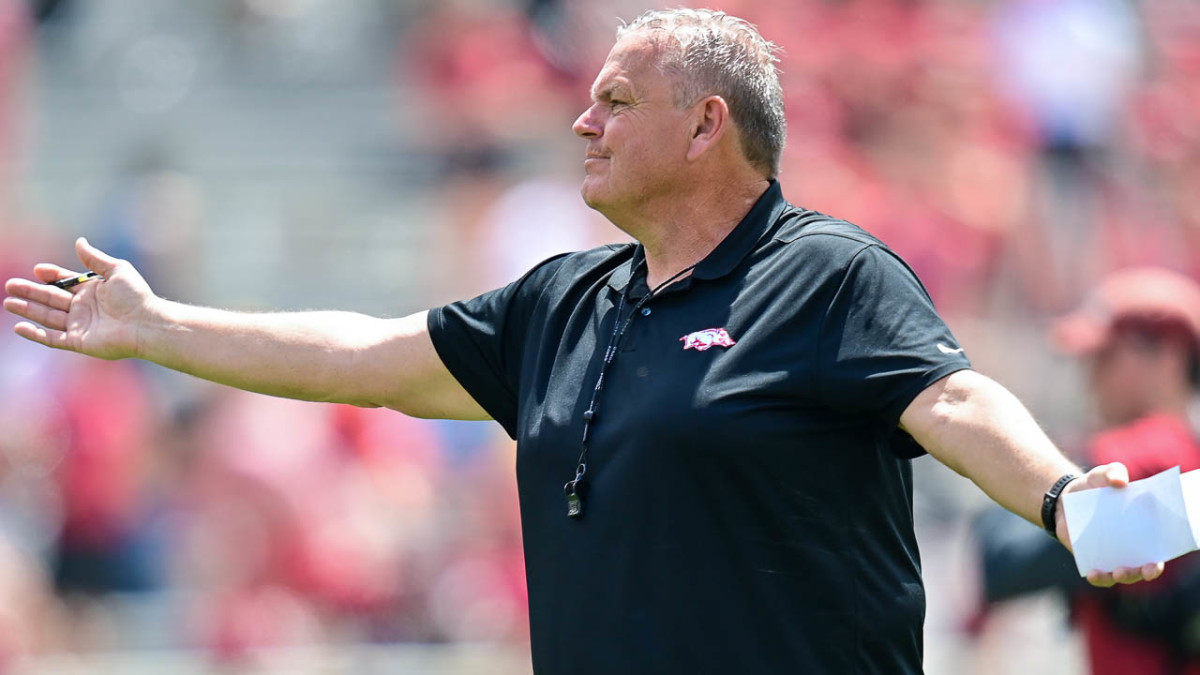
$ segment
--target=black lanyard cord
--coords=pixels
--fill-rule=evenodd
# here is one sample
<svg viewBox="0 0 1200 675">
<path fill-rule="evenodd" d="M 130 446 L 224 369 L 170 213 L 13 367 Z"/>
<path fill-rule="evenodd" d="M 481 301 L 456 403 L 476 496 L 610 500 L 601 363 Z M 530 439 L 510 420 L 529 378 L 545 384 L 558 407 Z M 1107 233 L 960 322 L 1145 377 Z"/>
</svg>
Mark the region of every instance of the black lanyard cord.
<svg viewBox="0 0 1200 675">
<path fill-rule="evenodd" d="M 621 316 L 627 303 L 628 291 L 633 282 L 631 280 L 622 293 L 618 303 L 614 327 L 605 351 L 599 375 L 588 406 L 583 414 L 584 424 L 581 442 L 581 449 L 574 478 L 563 486 L 568 498 L 568 515 L 572 517 L 582 516 L 582 497 L 583 479 L 587 472 L 586 460 L 589 449 L 590 434 L 595 420 L 608 369 L 615 359 L 621 340 L 640 309 L 662 290 L 696 267 L 693 263 L 657 286 L 635 304 L 627 317 L 622 321 Z"/>
</svg>

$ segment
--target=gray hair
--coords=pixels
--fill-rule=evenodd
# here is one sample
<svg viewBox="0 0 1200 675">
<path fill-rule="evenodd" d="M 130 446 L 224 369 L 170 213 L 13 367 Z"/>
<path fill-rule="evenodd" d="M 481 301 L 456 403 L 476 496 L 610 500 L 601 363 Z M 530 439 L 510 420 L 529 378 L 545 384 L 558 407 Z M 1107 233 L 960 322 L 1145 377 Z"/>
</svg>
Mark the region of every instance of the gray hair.
<svg viewBox="0 0 1200 675">
<path fill-rule="evenodd" d="M 786 136 L 786 121 L 782 90 L 776 65 L 779 48 L 761 35 L 753 24 L 718 11 L 703 9 L 650 10 L 617 30 L 617 39 L 637 31 L 665 31 L 675 44 L 669 44 L 661 56 L 660 67 L 676 76 L 677 87 L 675 104 L 680 108 L 689 106 L 707 95 L 719 95 L 727 102 L 733 122 L 738 130 L 743 152 L 751 164 L 764 170 L 770 179 L 777 176 Z"/>
</svg>

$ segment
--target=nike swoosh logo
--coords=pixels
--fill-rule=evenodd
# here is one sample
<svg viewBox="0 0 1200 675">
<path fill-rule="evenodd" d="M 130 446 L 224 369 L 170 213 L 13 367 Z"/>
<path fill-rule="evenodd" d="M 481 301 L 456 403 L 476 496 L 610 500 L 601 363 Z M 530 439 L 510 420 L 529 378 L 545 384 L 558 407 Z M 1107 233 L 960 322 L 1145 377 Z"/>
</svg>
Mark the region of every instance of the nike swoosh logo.
<svg viewBox="0 0 1200 675">
<path fill-rule="evenodd" d="M 963 348 L 959 348 L 953 349 L 939 342 L 936 346 L 942 353 L 947 354 L 958 354 L 964 352 Z"/>
</svg>

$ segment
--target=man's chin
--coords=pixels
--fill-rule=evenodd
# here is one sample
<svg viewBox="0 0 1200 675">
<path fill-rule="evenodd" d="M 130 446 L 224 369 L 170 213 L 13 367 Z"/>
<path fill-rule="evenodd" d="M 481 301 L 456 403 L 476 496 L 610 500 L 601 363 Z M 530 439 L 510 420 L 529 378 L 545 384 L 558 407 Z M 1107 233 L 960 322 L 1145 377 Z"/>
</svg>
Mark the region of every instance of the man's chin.
<svg viewBox="0 0 1200 675">
<path fill-rule="evenodd" d="M 581 196 L 585 204 L 591 208 L 597 210 L 601 210 L 605 201 L 599 186 L 593 184 L 592 179 L 589 177 L 584 179 L 580 189 Z"/>
</svg>

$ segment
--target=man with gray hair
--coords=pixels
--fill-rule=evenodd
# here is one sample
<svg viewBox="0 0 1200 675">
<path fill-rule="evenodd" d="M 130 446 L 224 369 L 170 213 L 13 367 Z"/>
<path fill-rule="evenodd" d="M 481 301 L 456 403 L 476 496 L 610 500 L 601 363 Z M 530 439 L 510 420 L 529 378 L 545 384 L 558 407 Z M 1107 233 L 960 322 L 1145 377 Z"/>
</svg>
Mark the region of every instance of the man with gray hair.
<svg viewBox="0 0 1200 675">
<path fill-rule="evenodd" d="M 534 668 L 540 674 L 921 672 L 924 596 L 911 513 L 911 457 L 927 452 L 971 479 L 1002 505 L 1069 541 L 1057 498 L 1063 492 L 1127 483 L 1121 464 L 1101 466 L 1083 475 L 1057 451 L 1018 401 L 1003 388 L 973 370 L 911 270 L 883 244 L 854 225 L 788 204 L 776 179 L 785 124 L 773 46 L 745 21 L 703 9 L 650 12 L 623 28 L 592 88 L 592 105 L 575 121 L 574 132 L 586 142 L 582 199 L 638 241 L 547 259 L 514 283 L 475 298 L 392 321 L 339 312 L 243 314 L 178 304 L 156 297 L 132 267 L 79 240 L 78 255 L 102 280 L 77 283 L 77 273 L 48 263 L 7 284 L 6 309 L 24 318 L 15 332 L 45 345 L 108 358 L 138 357 L 231 386 L 281 396 L 391 408 L 414 416 L 497 420 L 518 443 L 518 479 L 525 544 Z M 1092 572 L 1097 586 L 1154 578 L 1162 565 Z"/>
<path fill-rule="evenodd" d="M 776 67 L 778 48 L 762 37 L 754 26 L 742 19 L 706 10 L 679 9 L 668 12 L 647 12 L 617 31 L 618 41 L 635 33 L 670 42 L 660 52 L 659 67 L 668 71 L 674 83 L 674 104 L 682 110 L 707 95 L 719 93 L 728 106 L 730 117 L 736 121 L 740 143 L 747 160 L 770 178 L 778 176 L 780 160 L 786 139 L 786 121 L 783 94 Z"/>
</svg>

